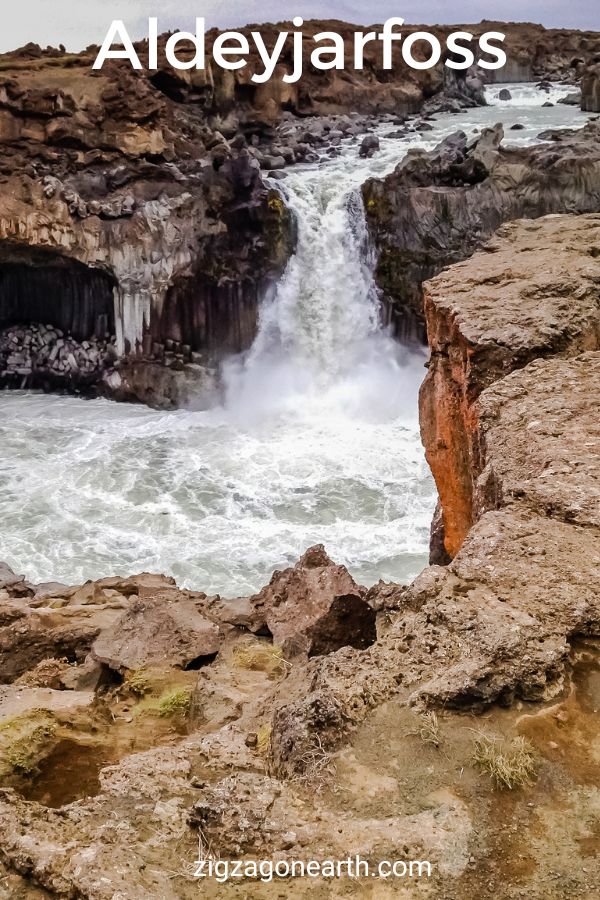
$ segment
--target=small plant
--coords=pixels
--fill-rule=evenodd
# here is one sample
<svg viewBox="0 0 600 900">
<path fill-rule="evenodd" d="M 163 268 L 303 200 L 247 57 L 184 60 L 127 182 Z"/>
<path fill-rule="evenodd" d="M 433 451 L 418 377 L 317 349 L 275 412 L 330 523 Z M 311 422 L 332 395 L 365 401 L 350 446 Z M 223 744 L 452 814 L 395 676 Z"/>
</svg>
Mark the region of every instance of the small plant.
<svg viewBox="0 0 600 900">
<path fill-rule="evenodd" d="M 272 677 L 283 674 L 290 665 L 284 658 L 282 648 L 267 642 L 240 645 L 234 648 L 232 656 L 234 666 L 243 669 L 255 671 L 262 671 Z"/>
<path fill-rule="evenodd" d="M 50 740 L 54 738 L 56 730 L 52 724 L 43 724 L 34 728 L 30 733 L 15 739 L 9 743 L 6 749 L 6 761 L 15 774 L 23 776 L 30 776 L 36 768 L 41 748 Z"/>
<path fill-rule="evenodd" d="M 257 735 L 256 752 L 263 757 L 267 757 L 270 751 L 271 745 L 271 736 L 272 728 L 269 723 L 264 723 L 257 729 Z"/>
<path fill-rule="evenodd" d="M 475 740 L 473 759 L 476 766 L 482 771 L 489 775 L 495 786 L 501 789 L 514 790 L 522 787 L 534 780 L 536 772 L 536 762 L 532 747 L 524 738 L 518 737 L 509 742 L 495 735 L 480 733 Z"/>
<path fill-rule="evenodd" d="M 435 711 L 428 711 L 420 714 L 420 726 L 416 732 L 423 743 L 431 745 L 438 748 L 441 742 L 440 731 L 440 726 L 438 717 Z"/>
<path fill-rule="evenodd" d="M 151 692 L 152 686 L 149 677 L 144 669 L 130 671 L 126 676 L 125 683 L 130 692 L 138 697 L 142 697 Z"/>
<path fill-rule="evenodd" d="M 184 688 L 179 688 L 166 692 L 158 699 L 156 708 L 158 713 L 161 717 L 166 717 L 185 716 L 189 711 L 191 703 L 191 692 Z"/>
</svg>

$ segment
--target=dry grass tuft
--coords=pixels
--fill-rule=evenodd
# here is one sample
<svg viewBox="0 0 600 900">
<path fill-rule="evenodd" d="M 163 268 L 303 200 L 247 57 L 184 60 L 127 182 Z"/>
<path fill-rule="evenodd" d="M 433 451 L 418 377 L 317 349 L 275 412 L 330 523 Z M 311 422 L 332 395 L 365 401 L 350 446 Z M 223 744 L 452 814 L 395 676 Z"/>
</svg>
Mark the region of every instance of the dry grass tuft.
<svg viewBox="0 0 600 900">
<path fill-rule="evenodd" d="M 260 756 L 265 757 L 269 755 L 271 747 L 271 736 L 272 728 L 270 723 L 264 723 L 257 729 L 257 736 L 256 751 Z"/>
<path fill-rule="evenodd" d="M 533 747 L 522 737 L 516 737 L 510 742 L 497 736 L 479 732 L 476 737 L 474 746 L 473 761 L 480 770 L 488 774 L 497 788 L 511 790 L 519 789 L 530 783 L 535 779 L 536 771 L 536 763 Z"/>
<path fill-rule="evenodd" d="M 324 748 L 321 739 L 318 735 L 314 735 L 313 745 L 303 754 L 297 758 L 297 772 L 291 777 L 290 781 L 308 788 L 316 794 L 320 794 L 331 781 L 335 774 L 336 768 L 332 754 Z"/>
<path fill-rule="evenodd" d="M 419 736 L 423 743 L 439 748 L 441 742 L 440 729 L 440 724 L 436 711 L 428 711 L 423 713 L 419 717 L 419 726 L 415 733 Z"/>
<path fill-rule="evenodd" d="M 137 669 L 127 673 L 125 680 L 125 685 L 134 696 L 142 697 L 151 692 L 152 686 L 149 676 L 144 669 Z"/>
<path fill-rule="evenodd" d="M 255 671 L 265 672 L 270 677 L 275 677 L 284 674 L 290 665 L 283 657 L 282 648 L 265 641 L 258 643 L 246 644 L 234 647 L 232 655 L 233 665 L 238 668 Z"/>
</svg>

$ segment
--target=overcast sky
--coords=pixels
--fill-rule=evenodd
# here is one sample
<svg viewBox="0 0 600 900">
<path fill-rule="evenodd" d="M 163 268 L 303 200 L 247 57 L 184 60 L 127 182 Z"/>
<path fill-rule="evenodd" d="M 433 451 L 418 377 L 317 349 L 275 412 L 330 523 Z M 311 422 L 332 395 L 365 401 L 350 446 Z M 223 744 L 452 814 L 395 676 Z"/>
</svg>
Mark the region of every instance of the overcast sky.
<svg viewBox="0 0 600 900">
<path fill-rule="evenodd" d="M 251 22 L 278 21 L 301 15 L 305 18 L 336 18 L 364 24 L 381 21 L 390 16 L 401 16 L 408 22 L 429 24 L 436 23 L 477 22 L 483 19 L 542 22 L 545 26 L 600 29 L 600 0 L 467 0 L 373 0 L 367 4 L 362 0 L 249 0 L 245 3 L 238 0 L 4 0 L 0 33 L 0 52 L 19 47 L 31 40 L 43 46 L 65 44 L 68 49 L 79 50 L 92 43 L 101 43 L 112 19 L 123 18 L 133 38 L 143 37 L 148 16 L 158 16 L 161 30 L 189 28 L 197 15 L 205 17 L 209 26 L 238 26 Z"/>
</svg>

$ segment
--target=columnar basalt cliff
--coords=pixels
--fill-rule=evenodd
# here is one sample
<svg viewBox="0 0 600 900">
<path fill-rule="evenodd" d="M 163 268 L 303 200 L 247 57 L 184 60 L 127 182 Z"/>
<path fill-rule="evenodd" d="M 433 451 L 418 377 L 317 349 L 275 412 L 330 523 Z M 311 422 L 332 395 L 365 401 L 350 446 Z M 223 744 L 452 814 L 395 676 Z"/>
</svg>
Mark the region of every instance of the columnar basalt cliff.
<svg viewBox="0 0 600 900">
<path fill-rule="evenodd" d="M 436 274 L 445 266 L 468 257 L 490 237 L 503 222 L 523 217 L 532 219 L 552 213 L 600 211 L 600 125 L 593 121 L 580 131 L 559 131 L 545 135 L 546 143 L 525 148 L 502 147 L 503 131 L 500 125 L 471 140 L 462 132 L 452 135 L 431 152 L 411 150 L 394 172 L 383 180 L 370 179 L 363 188 L 369 228 L 379 255 L 375 276 L 398 332 L 424 335 L 422 283 Z"/>
<path fill-rule="evenodd" d="M 586 761 L 599 745 L 593 693 L 599 657 L 591 642 L 571 652 L 573 639 L 600 636 L 600 434 L 597 415 L 600 378 L 600 215 L 551 217 L 507 224 L 484 250 L 435 279 L 425 291 L 433 359 L 422 399 L 422 432 L 442 482 L 458 485 L 443 497 L 450 541 L 462 544 L 450 566 L 430 566 L 408 587 L 381 582 L 367 591 L 317 545 L 255 596 L 228 601 L 177 588 L 172 579 L 153 575 L 108 578 L 78 586 L 32 584 L 0 563 L 0 873 L 15 897 L 40 887 L 51 896 L 179 900 L 198 895 L 190 864 L 210 851 L 226 858 L 329 858 L 355 852 L 371 860 L 404 856 L 432 860 L 433 876 L 414 895 L 478 900 L 490 887 L 504 897 L 588 897 L 600 889 L 600 869 L 588 849 L 597 812 L 595 771 Z M 473 751 L 483 739 L 526 759 L 533 785 L 500 795 L 477 769 Z M 502 867 L 512 843 L 505 826 L 509 806 L 523 866 Z M 264 898 L 264 885 L 248 880 L 247 895 Z M 305 896 L 305 884 L 289 883 L 289 896 Z M 219 896 L 236 896 L 237 884 L 219 889 Z M 418 711 L 437 706 L 438 717 Z M 469 710 L 467 720 L 452 710 Z"/>
<path fill-rule="evenodd" d="M 587 112 L 600 113 L 600 59 L 595 56 L 595 61 L 585 69 L 582 78 L 582 109 Z"/>
<path fill-rule="evenodd" d="M 424 100 L 446 88 L 466 102 L 477 102 L 477 88 L 467 83 L 472 73 L 455 73 L 441 65 L 421 71 L 405 66 L 399 47 L 394 48 L 394 67 L 384 70 L 381 46 L 376 42 L 365 43 L 363 70 L 355 70 L 350 63 L 354 57 L 354 31 L 363 29 L 338 20 L 311 20 L 303 24 L 303 77 L 295 84 L 282 83 L 281 75 L 293 69 L 291 41 L 285 48 L 273 78 L 263 85 L 251 82 L 251 74 L 264 68 L 250 35 L 251 27 L 240 30 L 250 39 L 251 53 L 248 68 L 226 72 L 209 62 L 205 73 L 178 71 L 164 63 L 152 80 L 168 95 L 184 101 L 201 102 L 207 112 L 220 116 L 226 129 L 241 123 L 251 129 L 276 124 L 287 109 L 301 116 L 346 114 L 352 111 L 364 114 L 387 113 L 402 115 L 416 112 Z M 442 44 L 450 31 L 465 30 L 476 38 L 488 31 L 498 31 L 506 35 L 507 65 L 499 70 L 479 71 L 478 76 L 500 82 L 533 81 L 547 79 L 578 81 L 584 68 L 600 50 L 599 33 L 560 29 L 546 29 L 536 24 L 483 21 L 477 24 L 458 26 L 403 25 L 401 31 L 405 37 L 423 31 L 435 34 Z M 311 38 L 318 33 L 334 31 L 344 39 L 347 69 L 319 71 L 310 66 Z M 291 23 L 260 25 L 266 46 L 272 49 L 280 31 L 292 31 Z M 425 59 L 430 51 L 429 45 L 416 43 L 415 53 Z M 209 57 L 218 31 L 207 33 L 206 49 Z M 164 61 L 164 40 L 159 46 L 159 58 Z M 381 32 L 381 25 L 371 25 L 368 31 Z"/>
<path fill-rule="evenodd" d="M 179 401 L 185 379 L 203 386 L 210 379 L 211 367 L 225 355 L 248 349 L 255 335 L 259 297 L 280 276 L 293 246 L 291 220 L 278 194 L 262 182 L 259 164 L 243 145 L 223 151 L 224 139 L 208 127 L 194 109 L 183 110 L 144 78 L 135 77 L 123 66 L 113 65 L 100 75 L 92 73 L 90 57 L 45 56 L 33 60 L 5 56 L 0 73 L 0 141 L 3 147 L 0 212 L 0 330 L 30 323 L 58 328 L 59 340 L 71 336 L 81 342 L 95 338 L 113 343 L 120 358 L 128 354 L 146 359 L 112 373 L 103 386 L 113 396 L 142 399 L 157 406 Z M 45 361 L 35 358 L 29 362 L 29 383 L 43 383 L 48 373 Z M 65 379 L 76 383 L 78 371 L 63 372 Z"/>
</svg>

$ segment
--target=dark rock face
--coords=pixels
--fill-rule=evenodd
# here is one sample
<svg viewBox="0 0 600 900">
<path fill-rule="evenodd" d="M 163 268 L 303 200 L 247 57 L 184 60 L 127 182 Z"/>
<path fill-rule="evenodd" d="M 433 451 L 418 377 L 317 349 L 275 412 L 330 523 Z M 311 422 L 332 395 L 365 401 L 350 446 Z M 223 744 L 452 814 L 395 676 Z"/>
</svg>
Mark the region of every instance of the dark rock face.
<svg viewBox="0 0 600 900">
<path fill-rule="evenodd" d="M 600 112 L 600 61 L 597 60 L 596 63 L 589 66 L 585 69 L 582 79 L 581 86 L 582 97 L 581 98 L 581 107 L 583 111 L 598 113 Z"/>
<path fill-rule="evenodd" d="M 68 59 L 68 79 L 56 55 L 50 61 L 44 54 L 31 62 L 24 85 L 22 62 L 10 55 L 4 58 L 0 90 L 0 143 L 4 151 L 0 177 L 0 330 L 40 324 L 59 330 L 64 338 L 83 343 L 96 339 L 115 343 L 118 358 L 129 356 L 150 365 L 145 381 L 151 380 L 158 366 L 178 371 L 200 353 L 203 371 L 191 370 L 186 376 L 202 394 L 210 370 L 223 356 L 246 349 L 253 340 L 261 294 L 282 273 L 293 243 L 290 218 L 278 194 L 263 184 L 258 163 L 242 143 L 236 149 L 221 141 L 196 107 L 183 108 L 156 88 L 148 78 L 121 65 L 108 65 L 102 74 L 92 72 L 90 54 Z M 136 397 L 136 379 L 120 377 L 118 371 L 96 388 L 129 399 L 151 399 L 151 391 Z M 80 387 L 104 380 L 105 365 L 88 370 L 82 361 L 79 374 L 50 371 L 68 387 Z M 8 367 L 9 380 L 28 369 L 48 375 L 46 361 L 16 359 Z M 170 379 L 164 376 L 154 392 L 165 406 L 164 386 Z M 176 345 L 171 356 L 166 341 Z"/>
<path fill-rule="evenodd" d="M 362 141 L 359 153 L 362 159 L 371 157 L 374 153 L 380 149 L 380 145 L 379 138 L 375 135 L 367 135 Z"/>
<path fill-rule="evenodd" d="M 369 228 L 379 255 L 376 277 L 398 333 L 424 337 L 421 284 L 449 264 L 468 257 L 491 236 L 500 224 L 515 218 L 535 218 L 552 213 L 597 211 L 600 207 L 600 125 L 591 123 L 579 132 L 558 132 L 544 136 L 553 139 L 553 146 L 541 145 L 524 149 L 501 148 L 502 128 L 487 129 L 475 142 L 469 142 L 464 132 L 457 132 L 429 153 L 419 150 L 410 152 L 393 174 L 381 181 L 370 179 L 363 188 Z"/>
</svg>

